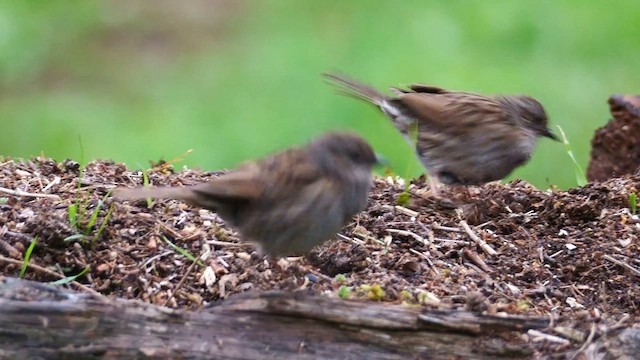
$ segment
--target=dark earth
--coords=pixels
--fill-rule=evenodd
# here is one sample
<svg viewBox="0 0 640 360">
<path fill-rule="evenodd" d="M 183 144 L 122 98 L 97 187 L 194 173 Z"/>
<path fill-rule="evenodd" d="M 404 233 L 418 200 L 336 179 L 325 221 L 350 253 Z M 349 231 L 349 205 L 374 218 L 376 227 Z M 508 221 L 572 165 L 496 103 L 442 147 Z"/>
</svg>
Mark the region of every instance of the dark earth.
<svg viewBox="0 0 640 360">
<path fill-rule="evenodd" d="M 216 214 L 171 200 L 154 201 L 150 208 L 146 201 L 130 203 L 112 199 L 107 193 L 117 186 L 143 185 L 143 173 L 109 161 L 91 161 L 80 178 L 80 167 L 73 161 L 58 162 L 43 158 L 29 160 L 4 160 L 0 165 L 0 256 L 0 274 L 18 278 L 27 249 L 34 238 L 38 238 L 24 278 L 45 282 L 71 277 L 88 268 L 88 273 L 65 285 L 80 291 L 186 309 L 198 309 L 240 292 L 267 290 L 303 291 L 318 294 L 367 301 L 415 304 L 438 309 L 463 308 L 479 312 L 552 316 L 553 322 L 547 330 L 523 335 L 542 352 L 577 349 L 604 333 L 639 322 L 640 269 L 639 248 L 640 219 L 629 201 L 640 185 L 640 175 L 631 175 L 564 191 L 540 191 L 523 181 L 474 187 L 468 191 L 444 187 L 441 200 L 433 198 L 422 178 L 411 183 L 408 200 L 401 180 L 377 177 L 366 209 L 336 237 L 302 257 L 270 259 L 257 256 L 250 244 L 241 243 L 233 230 L 226 227 Z M 189 170 L 173 173 L 168 163 L 147 172 L 150 184 L 179 186 L 204 182 L 220 174 Z M 68 207 L 78 202 L 81 210 L 76 227 L 71 225 Z M 99 206 L 94 227 L 86 227 Z M 176 247 L 200 259 L 196 263 Z M 20 197 L 6 191 L 24 191 Z"/>
</svg>

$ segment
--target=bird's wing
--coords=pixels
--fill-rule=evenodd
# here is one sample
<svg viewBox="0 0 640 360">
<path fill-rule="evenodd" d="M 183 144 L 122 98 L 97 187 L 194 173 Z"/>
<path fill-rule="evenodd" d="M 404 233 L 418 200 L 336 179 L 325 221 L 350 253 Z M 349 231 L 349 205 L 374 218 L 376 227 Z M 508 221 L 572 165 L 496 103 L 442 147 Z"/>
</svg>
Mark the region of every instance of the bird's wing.
<svg viewBox="0 0 640 360">
<path fill-rule="evenodd" d="M 397 99 L 418 119 L 419 129 L 434 129 L 438 130 L 449 129 L 455 133 L 457 129 L 468 132 L 470 128 L 475 128 L 481 124 L 492 123 L 510 123 L 511 115 L 493 99 L 475 94 L 456 92 L 449 92 L 444 94 L 421 93 L 408 93 Z"/>
<path fill-rule="evenodd" d="M 449 91 L 445 89 L 436 86 L 421 84 L 413 84 L 408 87 L 414 92 L 419 93 L 441 94 L 449 93 Z"/>
<path fill-rule="evenodd" d="M 401 104 L 401 108 L 408 112 L 408 115 L 413 118 L 418 120 L 419 123 L 423 121 L 438 123 L 447 121 L 445 117 L 449 100 L 441 96 L 424 93 L 405 93 L 395 100 L 394 101 Z"/>
<path fill-rule="evenodd" d="M 249 201 L 259 198 L 262 193 L 262 189 L 261 182 L 258 175 L 256 164 L 251 163 L 245 165 L 238 169 L 205 183 L 193 186 L 190 189 L 197 194 L 218 202 L 226 202 Z"/>
</svg>

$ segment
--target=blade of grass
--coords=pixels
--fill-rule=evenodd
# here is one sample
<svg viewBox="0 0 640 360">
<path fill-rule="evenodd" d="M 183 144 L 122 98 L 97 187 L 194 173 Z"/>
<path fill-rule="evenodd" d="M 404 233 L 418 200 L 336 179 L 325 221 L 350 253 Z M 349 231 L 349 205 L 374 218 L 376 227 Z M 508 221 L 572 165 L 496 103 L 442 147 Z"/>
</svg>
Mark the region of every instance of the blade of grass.
<svg viewBox="0 0 640 360">
<path fill-rule="evenodd" d="M 81 188 L 84 169 L 84 148 L 81 136 L 79 134 L 78 138 L 80 155 L 79 172 L 77 182 L 77 190 L 75 202 L 74 207 L 73 218 L 70 210 L 70 220 L 72 227 L 77 229 L 78 223 L 78 219 L 82 218 L 81 199 L 81 194 L 80 190 Z M 71 205 L 70 208 L 71 211 Z"/>
<path fill-rule="evenodd" d="M 114 204 L 112 203 L 109 209 L 96 233 L 93 238 L 92 243 L 92 247 L 95 242 L 95 240 L 99 238 L 102 232 L 106 226 L 114 209 Z"/>
<path fill-rule="evenodd" d="M 92 214 L 90 219 L 85 228 L 85 235 L 89 235 L 91 231 L 92 231 L 100 211 L 103 205 L 103 201 L 99 200 L 97 205 Z"/>
<path fill-rule="evenodd" d="M 70 224 L 72 228 L 77 228 L 77 214 L 78 216 L 77 210 L 78 204 L 76 200 L 76 203 L 68 206 L 68 215 Z"/>
<path fill-rule="evenodd" d="M 89 271 L 90 267 L 86 267 L 79 273 L 75 275 L 65 277 L 65 278 L 50 282 L 47 284 L 56 286 L 57 285 L 61 285 L 69 283 L 84 275 Z"/>
<path fill-rule="evenodd" d="M 629 196 L 629 201 L 631 213 L 634 215 L 636 215 L 637 211 L 637 197 L 636 193 L 631 193 Z"/>
<path fill-rule="evenodd" d="M 162 237 L 166 243 L 179 253 L 186 257 L 192 261 L 197 261 L 199 265 L 204 266 L 204 265 L 201 261 L 191 254 L 186 250 L 172 243 L 169 239 L 164 236 L 162 236 Z"/>
<path fill-rule="evenodd" d="M 581 166 L 579 164 L 574 155 L 569 142 L 561 126 L 557 125 L 562 138 L 563 143 L 565 147 L 567 153 L 571 159 L 574 165 L 576 180 L 578 186 L 585 186 L 588 182 L 586 178 L 585 173 Z"/>
<path fill-rule="evenodd" d="M 36 237 L 34 237 L 26 251 L 25 254 L 22 267 L 19 276 L 19 278 L 23 279 L 25 275 L 31 255 L 34 249 L 38 239 L 37 235 Z"/>
</svg>

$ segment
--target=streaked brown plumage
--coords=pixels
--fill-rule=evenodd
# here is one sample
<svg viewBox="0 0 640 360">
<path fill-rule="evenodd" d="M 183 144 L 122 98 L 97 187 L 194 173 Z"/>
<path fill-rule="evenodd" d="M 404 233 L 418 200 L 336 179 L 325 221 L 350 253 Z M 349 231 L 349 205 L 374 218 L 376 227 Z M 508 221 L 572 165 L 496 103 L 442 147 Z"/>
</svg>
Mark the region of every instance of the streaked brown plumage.
<svg viewBox="0 0 640 360">
<path fill-rule="evenodd" d="M 530 96 L 484 96 L 472 93 L 449 91 L 433 86 L 414 84 L 407 90 L 392 88 L 395 97 L 386 96 L 373 88 L 341 75 L 323 74 L 345 93 L 371 103 L 379 107 L 415 150 L 418 157 L 431 176 L 446 184 L 457 185 L 479 185 L 504 178 L 516 168 L 529 160 L 536 146 L 537 138 L 542 136 L 557 140 L 555 136 L 547 127 L 547 116 L 541 104 Z"/>
<path fill-rule="evenodd" d="M 329 238 L 365 207 L 367 194 L 372 182 L 371 170 L 377 159 L 370 145 L 356 134 L 335 132 L 319 137 L 303 147 L 289 149 L 258 161 L 245 164 L 233 171 L 208 182 L 190 187 L 138 188 L 117 188 L 113 196 L 128 199 L 143 199 L 149 197 L 179 199 L 190 204 L 215 211 L 230 225 L 236 228 L 243 239 L 257 243 L 259 250 L 273 256 L 284 256 L 306 252 Z"/>
</svg>

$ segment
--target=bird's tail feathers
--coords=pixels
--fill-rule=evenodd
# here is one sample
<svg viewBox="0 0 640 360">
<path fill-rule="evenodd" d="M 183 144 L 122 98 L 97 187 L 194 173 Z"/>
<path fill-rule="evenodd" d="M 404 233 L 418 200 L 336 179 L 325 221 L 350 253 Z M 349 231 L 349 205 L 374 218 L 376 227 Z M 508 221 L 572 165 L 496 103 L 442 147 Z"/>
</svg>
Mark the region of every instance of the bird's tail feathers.
<svg viewBox="0 0 640 360">
<path fill-rule="evenodd" d="M 387 99 L 385 95 L 372 87 L 349 78 L 343 75 L 328 73 L 324 73 L 323 76 L 336 86 L 338 87 L 338 92 L 344 95 L 350 96 L 370 102 L 378 106 L 383 106 Z"/>
<path fill-rule="evenodd" d="M 150 198 L 172 199 L 183 200 L 190 200 L 193 196 L 192 191 L 185 187 L 149 187 L 127 188 L 121 187 L 114 190 L 112 194 L 114 197 L 129 200 L 136 200 Z"/>
</svg>

